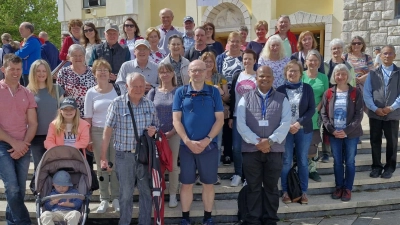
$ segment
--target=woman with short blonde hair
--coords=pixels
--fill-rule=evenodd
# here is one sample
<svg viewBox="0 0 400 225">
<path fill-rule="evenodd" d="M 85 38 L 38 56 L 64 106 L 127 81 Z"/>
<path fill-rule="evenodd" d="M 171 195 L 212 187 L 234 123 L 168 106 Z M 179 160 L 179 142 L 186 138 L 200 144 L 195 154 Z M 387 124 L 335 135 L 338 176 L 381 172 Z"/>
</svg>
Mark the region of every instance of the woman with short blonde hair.
<svg viewBox="0 0 400 225">
<path fill-rule="evenodd" d="M 262 21 L 259 21 L 255 24 L 254 29 L 257 36 L 252 42 L 251 40 L 247 46 L 248 49 L 252 49 L 257 54 L 257 58 L 259 56 L 267 41 L 267 37 L 266 36 L 268 32 L 268 23 L 264 20 L 260 20 Z"/>
<path fill-rule="evenodd" d="M 164 49 L 158 47 L 159 42 L 161 37 L 160 32 L 157 28 L 153 27 L 151 27 L 146 30 L 146 37 L 145 39 L 149 42 L 150 46 L 150 53 L 149 60 L 157 64 L 159 64 L 165 57 L 167 55 Z"/>
<path fill-rule="evenodd" d="M 299 38 L 297 44 L 297 48 L 298 52 L 296 52 L 289 58 L 294 59 L 295 59 L 302 63 L 304 70 L 308 70 L 307 69 L 305 62 L 305 58 L 310 50 L 314 49 L 315 51 L 318 45 L 313 33 L 310 31 L 303 31 L 299 36 Z M 319 68 L 318 71 L 325 74 L 323 60 L 321 60 L 321 63 Z"/>
</svg>

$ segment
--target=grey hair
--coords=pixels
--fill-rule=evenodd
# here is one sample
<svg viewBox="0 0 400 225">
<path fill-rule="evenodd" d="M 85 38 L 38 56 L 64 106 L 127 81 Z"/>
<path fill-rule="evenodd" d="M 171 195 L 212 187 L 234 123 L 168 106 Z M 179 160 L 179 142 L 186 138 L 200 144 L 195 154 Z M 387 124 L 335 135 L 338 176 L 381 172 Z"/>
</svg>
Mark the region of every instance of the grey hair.
<svg viewBox="0 0 400 225">
<path fill-rule="evenodd" d="M 132 72 L 134 73 L 128 73 L 126 77 L 126 83 L 129 87 L 129 85 L 133 79 L 137 78 L 135 77 L 140 77 L 144 80 L 142 81 L 145 81 L 145 76 L 143 74 L 136 72 Z"/>
<path fill-rule="evenodd" d="M 391 49 L 395 54 L 396 51 L 394 46 L 390 44 L 386 45 L 385 45 L 380 49 L 383 50 L 384 48 L 388 48 Z"/>
<path fill-rule="evenodd" d="M 29 29 L 31 33 L 34 33 L 34 28 L 33 24 L 32 24 L 28 22 L 24 22 L 22 23 L 25 29 Z"/>
<path fill-rule="evenodd" d="M 83 54 L 84 55 L 86 54 L 86 50 L 85 49 L 82 45 L 78 44 L 73 44 L 69 47 L 68 52 L 68 56 L 71 56 L 72 53 L 77 50 L 80 50 Z"/>
<path fill-rule="evenodd" d="M 317 50 L 313 49 L 309 51 L 306 57 L 307 60 L 311 55 L 312 55 L 316 56 L 318 59 L 320 64 L 322 59 L 321 60 L 321 56 L 320 54 Z"/>
<path fill-rule="evenodd" d="M 345 64 L 339 64 L 335 66 L 332 72 L 332 75 L 330 79 L 330 83 L 333 84 L 337 84 L 335 80 L 335 74 L 340 71 L 342 71 L 346 72 L 348 76 L 347 81 L 347 83 L 349 83 L 354 79 L 352 74 L 350 72 L 348 68 Z"/>
<path fill-rule="evenodd" d="M 240 28 L 238 30 L 239 32 L 243 31 L 247 33 L 248 35 L 249 31 L 247 27 L 248 26 L 243 25 L 244 26 L 240 26 Z"/>
<path fill-rule="evenodd" d="M 334 39 L 329 43 L 329 47 L 332 48 L 335 46 L 339 46 L 338 45 L 342 47 L 343 49 L 345 45 L 344 42 L 340 39 L 336 38 Z"/>
</svg>

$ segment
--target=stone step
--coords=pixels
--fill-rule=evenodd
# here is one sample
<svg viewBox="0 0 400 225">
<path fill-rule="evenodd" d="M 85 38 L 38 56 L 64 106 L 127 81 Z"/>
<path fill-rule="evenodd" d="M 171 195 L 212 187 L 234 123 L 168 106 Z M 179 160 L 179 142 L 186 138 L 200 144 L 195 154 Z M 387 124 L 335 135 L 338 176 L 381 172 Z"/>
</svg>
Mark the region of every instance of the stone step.
<svg viewBox="0 0 400 225">
<path fill-rule="evenodd" d="M 398 170 L 393 173 L 393 177 L 390 179 L 374 178 L 370 178 L 369 175 L 370 171 L 356 172 L 353 190 L 355 191 L 376 190 L 386 188 L 400 188 L 400 170 Z M 328 175 L 321 175 L 321 182 L 316 182 L 310 179 L 309 180 L 308 189 L 308 193 L 313 195 L 320 194 L 326 194 L 334 192 L 335 182 L 333 173 Z M 237 199 L 238 194 L 242 187 L 241 185 L 237 187 L 230 187 L 230 179 L 226 180 L 221 180 L 221 185 L 215 185 L 215 200 L 222 200 Z M 201 201 L 202 185 L 194 185 L 193 194 L 194 192 L 194 201 Z M 34 201 L 35 197 L 32 193 L 27 187 L 25 201 Z M 100 202 L 99 190 L 93 192 L 91 199 L 94 202 Z M 0 199 L 5 199 L 5 191 L 4 184 L 0 182 Z M 169 183 L 167 181 L 167 189 L 165 190 L 166 200 L 168 200 L 169 191 L 168 190 Z M 137 201 L 138 199 L 138 192 L 137 188 L 134 192 L 134 200 Z M 278 185 L 279 190 L 281 190 L 280 182 L 279 180 Z M 30 181 L 27 181 L 26 185 L 29 186 Z M 179 199 L 179 193 L 178 196 Z"/>
<path fill-rule="evenodd" d="M 384 189 L 382 190 L 353 192 L 351 201 L 347 202 L 343 202 L 339 200 L 332 200 L 329 194 L 323 195 L 309 195 L 309 203 L 305 205 L 295 203 L 285 204 L 280 201 L 279 205 L 278 214 L 281 219 L 305 218 L 314 217 L 338 215 L 380 211 L 385 210 L 391 210 L 400 208 L 400 202 L 399 189 Z M 215 222 L 237 222 L 237 200 L 215 200 L 212 214 Z M 89 221 L 93 220 L 118 219 L 119 213 L 114 212 L 110 207 L 106 213 L 94 213 L 100 203 L 91 202 L 89 206 L 91 212 L 89 215 Z M 165 207 L 165 224 L 179 223 L 181 215 L 181 208 L 180 204 L 175 208 Z M 194 222 L 200 221 L 203 215 L 203 204 L 199 201 L 192 204 L 190 214 Z M 25 202 L 31 218 L 36 218 L 35 211 L 36 207 L 34 202 Z M 0 217 L 5 217 L 5 212 L 6 204 L 5 200 L 0 200 Z M 134 202 L 133 217 L 134 221 L 138 216 L 138 204 Z"/>
</svg>

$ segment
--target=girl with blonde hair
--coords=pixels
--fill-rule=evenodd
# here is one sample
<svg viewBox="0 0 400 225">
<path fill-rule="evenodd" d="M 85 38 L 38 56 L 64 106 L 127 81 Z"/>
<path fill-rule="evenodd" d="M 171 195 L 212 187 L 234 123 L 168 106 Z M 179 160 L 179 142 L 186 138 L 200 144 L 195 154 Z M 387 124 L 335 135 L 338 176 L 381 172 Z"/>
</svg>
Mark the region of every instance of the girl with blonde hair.
<svg viewBox="0 0 400 225">
<path fill-rule="evenodd" d="M 46 149 L 50 149 L 56 146 L 65 145 L 71 146 L 79 149 L 83 149 L 87 147 L 89 143 L 90 137 L 89 130 L 91 125 L 86 121 L 80 118 L 80 115 L 76 101 L 72 98 L 65 98 L 61 104 L 56 117 L 49 125 L 48 132 L 44 145 Z"/>
</svg>

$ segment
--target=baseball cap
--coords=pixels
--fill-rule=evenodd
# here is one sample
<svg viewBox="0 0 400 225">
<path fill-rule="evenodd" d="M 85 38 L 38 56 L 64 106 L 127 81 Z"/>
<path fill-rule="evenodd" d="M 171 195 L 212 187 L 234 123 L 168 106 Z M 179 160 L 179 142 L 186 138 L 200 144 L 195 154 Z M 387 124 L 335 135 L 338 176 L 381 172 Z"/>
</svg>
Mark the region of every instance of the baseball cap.
<svg viewBox="0 0 400 225">
<path fill-rule="evenodd" d="M 106 32 L 111 29 L 115 30 L 115 31 L 119 32 L 119 29 L 117 25 L 111 23 L 107 23 L 109 24 L 106 24 L 105 28 L 105 32 Z"/>
<path fill-rule="evenodd" d="M 63 99 L 63 100 L 60 105 L 60 109 L 63 109 L 67 107 L 72 107 L 76 109 L 77 108 L 77 104 L 74 98 L 66 97 L 68 98 Z"/>
<path fill-rule="evenodd" d="M 63 170 L 59 170 L 53 177 L 53 183 L 60 186 L 73 186 L 72 181 L 71 183 L 71 178 L 69 173 Z"/>
<path fill-rule="evenodd" d="M 189 16 L 186 16 L 183 20 L 183 22 L 189 21 L 194 22 L 194 21 L 193 17 Z"/>
<path fill-rule="evenodd" d="M 143 45 L 150 49 L 150 45 L 148 41 L 144 39 L 138 39 L 140 40 L 136 40 L 134 45 L 134 49 L 136 49 L 138 46 Z"/>
<path fill-rule="evenodd" d="M 374 50 L 380 50 L 382 49 L 378 46 L 377 46 L 372 49 Z"/>
</svg>

